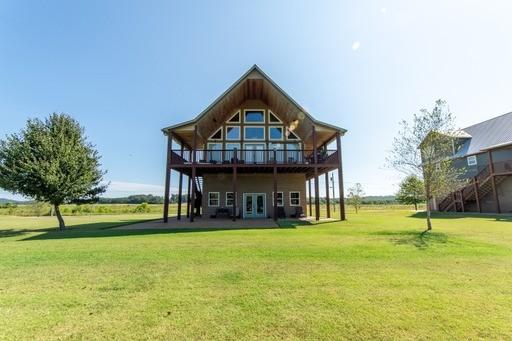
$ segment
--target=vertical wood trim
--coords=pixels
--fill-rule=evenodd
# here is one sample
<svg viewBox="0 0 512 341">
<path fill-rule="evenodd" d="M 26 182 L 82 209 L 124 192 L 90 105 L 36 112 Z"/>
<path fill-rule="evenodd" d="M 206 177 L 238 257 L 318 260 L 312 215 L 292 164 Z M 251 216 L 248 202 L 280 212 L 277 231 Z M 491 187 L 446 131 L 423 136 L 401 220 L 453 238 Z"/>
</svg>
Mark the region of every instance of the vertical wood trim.
<svg viewBox="0 0 512 341">
<path fill-rule="evenodd" d="M 480 212 L 478 213 L 482 213 L 481 205 L 480 200 L 479 187 L 477 179 L 477 178 L 475 175 L 473 182 L 474 180 L 474 185 L 475 197 L 478 211 Z"/>
<path fill-rule="evenodd" d="M 168 138 L 167 149 L 166 172 L 165 179 L 164 202 L 163 219 L 164 223 L 168 223 L 169 202 L 170 188 L 171 164 L 172 142 L 172 133 L 169 133 Z"/>
<path fill-rule="evenodd" d="M 339 194 L 340 200 L 339 198 L 340 212 L 340 220 L 345 220 L 346 218 L 345 212 L 344 197 L 343 179 L 342 160 L 341 134 L 338 131 L 336 135 L 337 150 L 339 162 L 338 172 Z"/>
<path fill-rule="evenodd" d="M 191 175 L 188 175 L 187 178 L 188 178 L 187 195 L 187 203 L 186 216 L 188 219 L 190 214 L 190 210 L 191 204 L 190 206 L 191 200 Z"/>
<path fill-rule="evenodd" d="M 178 198 L 177 219 L 177 220 L 181 220 L 181 211 L 182 201 L 183 189 L 182 191 L 183 183 L 183 174 L 180 170 L 179 175 L 179 179 Z M 184 153 L 184 146 L 185 145 L 181 144 L 180 156 L 183 157 Z"/>
<path fill-rule="evenodd" d="M 329 172 L 326 172 L 325 175 L 326 196 L 327 214 L 327 218 L 331 218 L 330 205 L 329 180 Z"/>
</svg>

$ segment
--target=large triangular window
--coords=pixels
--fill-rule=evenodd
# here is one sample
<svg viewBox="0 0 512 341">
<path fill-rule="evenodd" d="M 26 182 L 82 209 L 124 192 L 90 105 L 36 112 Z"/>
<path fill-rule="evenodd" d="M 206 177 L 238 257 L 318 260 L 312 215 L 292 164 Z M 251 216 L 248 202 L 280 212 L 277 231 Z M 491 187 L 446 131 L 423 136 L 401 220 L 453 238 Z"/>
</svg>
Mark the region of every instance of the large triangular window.
<svg viewBox="0 0 512 341">
<path fill-rule="evenodd" d="M 211 135 L 209 139 L 212 140 L 222 140 L 222 127 L 220 128 L 215 132 Z"/>
<path fill-rule="evenodd" d="M 282 123 L 282 122 L 275 114 L 270 111 L 269 112 L 269 123 Z"/>
<path fill-rule="evenodd" d="M 239 123 L 241 122 L 240 117 L 240 111 L 237 112 L 226 122 L 231 123 Z"/>
</svg>

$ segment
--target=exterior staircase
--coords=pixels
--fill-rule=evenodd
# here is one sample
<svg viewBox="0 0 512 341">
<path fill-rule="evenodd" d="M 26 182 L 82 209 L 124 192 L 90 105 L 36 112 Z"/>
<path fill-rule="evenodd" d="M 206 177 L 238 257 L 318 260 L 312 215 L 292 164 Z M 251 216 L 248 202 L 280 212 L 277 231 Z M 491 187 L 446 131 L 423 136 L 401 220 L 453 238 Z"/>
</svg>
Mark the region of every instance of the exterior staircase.
<svg viewBox="0 0 512 341">
<path fill-rule="evenodd" d="M 439 203 L 438 208 L 439 211 L 465 212 L 467 206 L 476 204 L 478 211 L 482 212 L 481 207 L 482 199 L 486 197 L 489 193 L 493 192 L 493 181 L 489 166 L 487 166 L 466 185 L 459 190 L 450 194 Z M 502 176 L 494 176 L 494 181 L 496 187 L 504 181 L 506 177 Z"/>
</svg>

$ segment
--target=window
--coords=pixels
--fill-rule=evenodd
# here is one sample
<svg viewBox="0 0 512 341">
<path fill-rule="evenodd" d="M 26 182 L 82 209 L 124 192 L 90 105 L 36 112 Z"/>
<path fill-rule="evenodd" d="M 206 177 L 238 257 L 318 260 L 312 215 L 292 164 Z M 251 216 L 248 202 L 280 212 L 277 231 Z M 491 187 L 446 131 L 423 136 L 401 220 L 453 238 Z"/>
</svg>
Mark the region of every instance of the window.
<svg viewBox="0 0 512 341">
<path fill-rule="evenodd" d="M 219 199 L 220 195 L 219 192 L 208 192 L 208 206 L 213 207 L 218 207 L 219 205 Z"/>
<path fill-rule="evenodd" d="M 467 159 L 467 165 L 470 166 L 476 166 L 477 164 L 477 158 L 474 154 L 473 156 L 468 156 Z"/>
<path fill-rule="evenodd" d="M 284 160 L 284 144 L 282 143 L 269 143 L 268 146 L 269 146 L 269 150 L 271 150 L 269 153 L 269 161 L 273 162 L 274 160 L 274 155 L 272 151 L 273 150 L 276 150 L 276 158 L 278 162 L 283 162 Z"/>
<path fill-rule="evenodd" d="M 245 116 L 244 121 L 247 123 L 263 123 L 265 122 L 265 118 L 264 111 L 262 110 L 246 110 L 244 114 Z"/>
<path fill-rule="evenodd" d="M 267 129 L 269 129 L 269 140 L 283 140 L 283 127 L 274 127 L 271 126 Z"/>
<path fill-rule="evenodd" d="M 270 111 L 269 112 L 269 123 L 282 123 L 282 121 Z"/>
<path fill-rule="evenodd" d="M 264 140 L 265 138 L 265 132 L 264 127 L 245 127 L 244 134 L 245 141 L 246 140 Z"/>
<path fill-rule="evenodd" d="M 234 197 L 233 192 L 226 192 L 225 195 L 225 205 L 228 207 L 232 207 L 233 205 L 233 199 Z"/>
<path fill-rule="evenodd" d="M 296 191 L 294 192 L 290 192 L 290 206 L 300 206 L 300 192 Z"/>
<path fill-rule="evenodd" d="M 290 140 L 299 140 L 299 138 L 296 134 L 289 130 L 287 130 L 287 139 Z"/>
<path fill-rule="evenodd" d="M 242 122 L 240 120 L 240 111 L 239 111 L 233 115 L 227 122 L 230 123 L 238 123 Z"/>
<path fill-rule="evenodd" d="M 207 161 L 210 162 L 220 162 L 222 159 L 222 143 L 208 143 L 208 153 Z"/>
<path fill-rule="evenodd" d="M 209 139 L 212 140 L 222 140 L 222 128 L 219 128 L 218 130 L 211 135 Z"/>
<path fill-rule="evenodd" d="M 237 157 L 240 158 L 240 143 L 226 143 L 225 146 L 226 152 L 225 156 L 225 160 L 232 160 L 233 156 L 234 152 L 233 154 L 235 147 L 237 150 Z"/>
<path fill-rule="evenodd" d="M 301 144 L 299 143 L 288 143 L 287 146 L 287 150 L 288 162 L 292 163 L 296 163 L 301 161 L 302 157 Z"/>
<path fill-rule="evenodd" d="M 226 140 L 240 140 L 240 127 L 236 126 L 227 126 L 226 129 Z"/>
<path fill-rule="evenodd" d="M 284 206 L 284 202 L 283 197 L 284 196 L 283 192 L 277 192 L 277 206 Z M 272 192 L 272 206 L 274 206 L 274 192 Z"/>
</svg>

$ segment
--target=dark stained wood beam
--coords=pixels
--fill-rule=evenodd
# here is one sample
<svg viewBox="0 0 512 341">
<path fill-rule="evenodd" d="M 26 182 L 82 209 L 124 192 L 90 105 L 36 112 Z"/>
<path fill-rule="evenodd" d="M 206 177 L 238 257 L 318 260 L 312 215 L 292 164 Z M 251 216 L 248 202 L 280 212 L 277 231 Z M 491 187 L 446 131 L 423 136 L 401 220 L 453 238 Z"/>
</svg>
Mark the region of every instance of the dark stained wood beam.
<svg viewBox="0 0 512 341">
<path fill-rule="evenodd" d="M 478 181 L 476 175 L 473 180 L 474 189 L 476 202 L 478 211 L 480 213 L 482 213 L 481 205 L 480 200 L 479 186 Z"/>
<path fill-rule="evenodd" d="M 320 220 L 320 208 L 319 187 L 318 164 L 318 159 L 317 138 L 316 129 L 314 125 L 313 126 L 312 133 L 313 143 L 314 163 L 315 185 L 315 220 Z"/>
<path fill-rule="evenodd" d="M 177 216 L 177 220 L 181 220 L 181 214 L 182 198 L 183 192 L 182 194 L 183 180 L 183 174 L 180 170 L 179 175 L 178 201 Z M 183 144 L 181 145 L 180 156 L 183 157 L 184 153 L 184 146 Z"/>
<path fill-rule="evenodd" d="M 277 157 L 276 150 L 274 150 L 273 153 L 274 164 L 273 175 L 273 190 L 274 188 L 273 198 L 274 216 L 273 214 L 274 220 L 275 221 L 279 220 L 278 219 L 278 204 L 277 199 L 278 195 L 277 190 L 277 168 L 276 164 L 277 162 Z"/>
<path fill-rule="evenodd" d="M 327 214 L 327 218 L 331 218 L 330 205 L 329 182 L 329 174 L 327 171 L 325 174 L 325 180 L 326 196 Z"/>
<path fill-rule="evenodd" d="M 336 136 L 337 150 L 339 162 L 338 173 L 339 196 L 340 214 L 340 220 L 346 220 L 345 210 L 344 199 L 343 176 L 342 165 L 342 153 L 341 140 L 341 136 L 340 132 L 337 132 Z"/>
<path fill-rule="evenodd" d="M 309 216 L 312 216 L 312 192 L 311 179 L 308 179 L 308 183 L 309 205 Z"/>
<path fill-rule="evenodd" d="M 168 223 L 169 202 L 170 190 L 171 164 L 172 143 L 172 139 L 173 137 L 171 132 L 168 136 L 167 150 L 166 171 L 165 179 L 164 202 L 163 219 L 164 223 Z"/>
<path fill-rule="evenodd" d="M 189 215 L 190 222 L 194 222 L 195 210 L 195 203 L 196 181 L 196 158 L 197 136 L 197 125 L 195 125 L 194 128 L 193 144 L 192 149 L 192 177 L 191 182 L 192 180 L 191 202 L 191 208 L 190 217 Z"/>
<path fill-rule="evenodd" d="M 491 178 L 491 182 L 493 193 L 494 200 L 497 213 L 501 213 L 501 209 L 497 189 L 495 177 L 495 172 L 493 160 L 492 152 L 490 149 L 488 152 L 488 158 L 490 173 Z"/>
<path fill-rule="evenodd" d="M 237 152 L 237 148 L 234 148 L 234 152 L 233 157 L 234 161 L 233 166 L 233 171 L 232 184 L 233 190 L 232 188 L 233 194 L 233 211 L 232 216 L 233 214 L 232 220 L 236 222 L 236 216 L 237 216 L 236 212 L 237 204 L 237 157 L 238 153 Z"/>
</svg>

